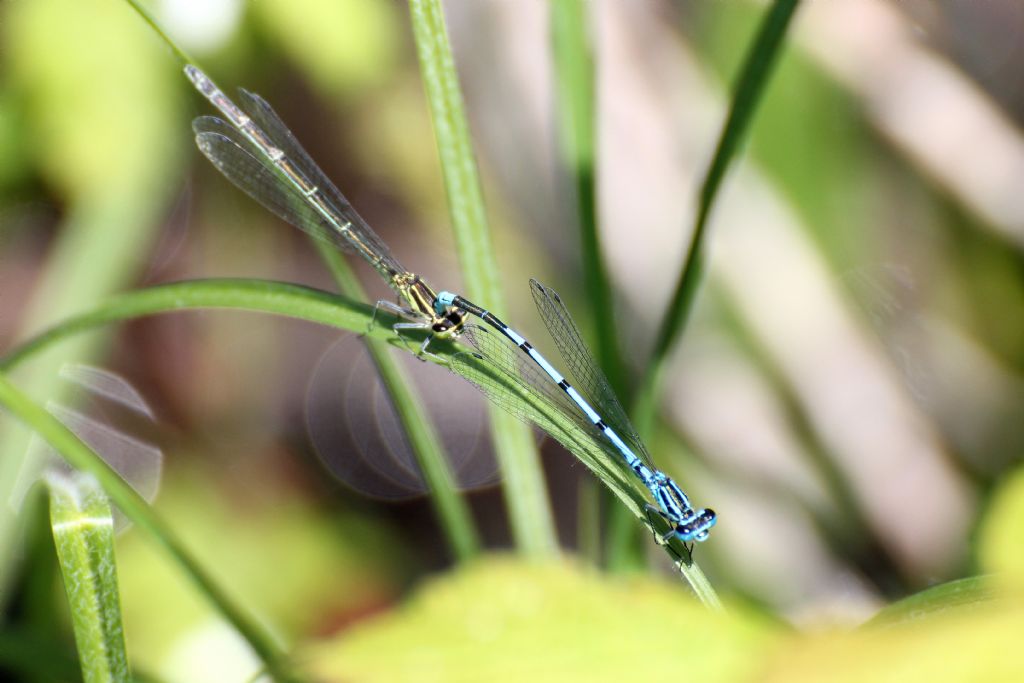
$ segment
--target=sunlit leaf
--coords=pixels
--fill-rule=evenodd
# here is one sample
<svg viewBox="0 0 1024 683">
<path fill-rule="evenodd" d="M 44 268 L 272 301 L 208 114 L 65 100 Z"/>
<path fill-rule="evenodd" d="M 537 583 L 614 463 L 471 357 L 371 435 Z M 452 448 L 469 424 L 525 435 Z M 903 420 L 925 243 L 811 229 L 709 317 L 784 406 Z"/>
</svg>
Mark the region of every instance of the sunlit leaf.
<svg viewBox="0 0 1024 683">
<path fill-rule="evenodd" d="M 986 570 L 995 573 L 1019 584 L 1024 583 L 1024 467 L 1006 478 L 996 490 L 979 533 L 978 553 L 980 565 Z"/>
<path fill-rule="evenodd" d="M 780 639 L 779 629 L 739 608 L 729 616 L 710 612 L 675 584 L 645 579 L 610 579 L 569 564 L 532 564 L 490 559 L 425 586 L 401 609 L 312 648 L 305 656 L 318 680 L 427 681 L 608 681 L 746 681 Z"/>
</svg>

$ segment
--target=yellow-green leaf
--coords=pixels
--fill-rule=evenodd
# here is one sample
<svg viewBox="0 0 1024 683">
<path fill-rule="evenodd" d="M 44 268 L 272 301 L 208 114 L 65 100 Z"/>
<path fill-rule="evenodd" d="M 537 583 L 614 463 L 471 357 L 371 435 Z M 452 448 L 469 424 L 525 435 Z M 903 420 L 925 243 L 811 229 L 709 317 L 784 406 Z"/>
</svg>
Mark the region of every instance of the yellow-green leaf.
<svg viewBox="0 0 1024 683">
<path fill-rule="evenodd" d="M 978 550 L 980 566 L 986 571 L 990 571 L 1019 585 L 1024 583 L 1024 468 L 1020 468 L 1016 472 L 1005 479 L 995 492 L 979 534 Z"/>
<path fill-rule="evenodd" d="M 782 637 L 776 627 L 740 609 L 728 615 L 708 611 L 679 584 L 637 577 L 612 579 L 568 563 L 528 563 L 492 558 L 425 585 L 403 608 L 310 649 L 303 657 L 320 681 L 472 681 L 541 683 L 545 681 L 656 681 L 685 680 L 706 682 L 746 680 Z"/>
</svg>

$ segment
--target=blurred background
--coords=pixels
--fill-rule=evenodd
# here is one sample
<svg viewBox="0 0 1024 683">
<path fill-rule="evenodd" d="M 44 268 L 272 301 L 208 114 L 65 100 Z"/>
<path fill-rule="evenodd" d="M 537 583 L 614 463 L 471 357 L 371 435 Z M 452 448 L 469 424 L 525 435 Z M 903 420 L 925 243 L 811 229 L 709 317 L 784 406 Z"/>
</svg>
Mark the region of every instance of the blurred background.
<svg viewBox="0 0 1024 683">
<path fill-rule="evenodd" d="M 860 620 L 888 600 L 977 570 L 983 514 L 1024 451 L 1024 59 L 1024 6 L 1017 1 L 851 0 L 803 5 L 739 166 L 728 180 L 712 220 L 710 267 L 694 318 L 672 362 L 652 451 L 700 505 L 714 506 L 722 521 L 698 557 L 720 593 L 739 594 L 800 624 Z M 113 292 L 191 278 L 253 277 L 333 288 L 319 258 L 301 233 L 285 226 L 225 181 L 195 150 L 189 121 L 212 110 L 189 87 L 165 46 L 123 1 L 111 0 L 9 0 L 0 7 L 0 343 L 5 350 L 72 312 L 90 309 Z M 415 581 L 452 563 L 427 502 L 383 503 L 356 494 L 328 474 L 306 429 L 323 408 L 307 400 L 312 382 L 336 383 L 359 399 L 375 389 L 368 372 L 354 380 L 345 362 L 319 362 L 340 335 L 313 325 L 248 313 L 203 311 L 144 318 L 69 342 L 15 373 L 19 384 L 44 399 L 60 389 L 55 367 L 72 358 L 115 372 L 133 385 L 157 417 L 150 439 L 165 452 L 158 508 L 220 578 L 291 637 L 327 634 L 396 602 Z M 262 94 L 403 263 L 441 289 L 461 287 L 438 162 L 405 4 L 375 0 L 163 0 L 151 6 L 162 24 L 228 92 L 238 85 Z M 726 112 L 729 89 L 765 4 L 740 0 L 590 2 L 597 74 L 599 219 L 616 298 L 620 348 L 636 380 L 679 272 L 701 180 Z M 512 324 L 552 352 L 528 294 L 528 277 L 558 289 L 585 329 L 590 329 L 570 184 L 560 169 L 547 3 L 449 0 L 444 3 L 485 188 Z M 128 531 L 118 547 L 130 649 L 149 662 L 194 656 L 230 637 L 148 543 Z M 45 513 L 13 510 L 26 443 L 4 420 L 0 434 L 0 592 L 9 621 L 32 614 L 33 601 L 60 601 L 46 572 Z M 486 456 L 486 415 L 480 397 L 442 369 L 413 362 L 450 450 Z M 577 546 L 577 493 L 590 475 L 555 443 L 541 446 L 562 545 Z M 500 493 L 483 489 L 470 499 L 489 548 L 511 546 Z M 390 296 L 371 270 L 354 263 L 373 298 Z M 354 431 L 381 428 L 372 412 L 345 419 Z"/>
</svg>

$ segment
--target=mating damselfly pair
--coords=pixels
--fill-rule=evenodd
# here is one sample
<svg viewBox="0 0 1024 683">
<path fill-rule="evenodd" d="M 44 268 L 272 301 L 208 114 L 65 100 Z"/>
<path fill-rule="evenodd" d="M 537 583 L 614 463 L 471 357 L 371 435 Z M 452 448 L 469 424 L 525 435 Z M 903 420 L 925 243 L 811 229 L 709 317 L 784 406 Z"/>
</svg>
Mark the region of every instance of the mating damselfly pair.
<svg viewBox="0 0 1024 683">
<path fill-rule="evenodd" d="M 650 493 L 656 504 L 646 506 L 651 523 L 655 514 L 669 523 L 671 529 L 657 539 L 664 544 L 673 536 L 684 542 L 705 540 L 717 517 L 711 509 L 695 509 L 679 486 L 655 466 L 558 294 L 534 280 L 530 283 L 537 309 L 583 391 L 579 391 L 521 335 L 483 307 L 451 291 L 436 292 L 419 276 L 403 268 L 384 243 L 320 169 L 264 99 L 244 90 L 239 91 L 244 107 L 237 107 L 199 68 L 188 64 L 184 71 L 193 84 L 227 119 L 201 115 L 193 123 L 198 148 L 229 180 L 287 222 L 344 251 L 355 251 L 374 267 L 405 304 L 382 301 L 376 305 L 403 320 L 392 326 L 397 335 L 424 329 L 428 333 L 418 352 L 428 355 L 430 342 L 437 338 L 466 339 L 474 349 L 455 356 L 450 367 L 477 385 L 492 401 L 516 414 L 510 384 L 522 392 L 543 396 L 546 403 L 567 418 L 599 433 L 600 447 L 615 453 Z M 505 380 L 499 383 L 476 367 L 481 361 Z M 470 317 L 484 324 L 470 323 Z"/>
</svg>

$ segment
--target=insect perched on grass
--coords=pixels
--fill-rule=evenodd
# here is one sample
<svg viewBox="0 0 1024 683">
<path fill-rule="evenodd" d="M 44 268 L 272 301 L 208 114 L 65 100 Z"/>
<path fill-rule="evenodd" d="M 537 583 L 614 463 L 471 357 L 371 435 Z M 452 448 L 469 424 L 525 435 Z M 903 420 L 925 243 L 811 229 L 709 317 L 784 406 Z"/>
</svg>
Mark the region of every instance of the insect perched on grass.
<svg viewBox="0 0 1024 683">
<path fill-rule="evenodd" d="M 647 506 L 648 519 L 654 527 L 653 514 L 669 522 L 670 530 L 656 538 L 664 544 L 674 535 L 684 542 L 704 541 L 718 518 L 711 509 L 695 510 L 679 486 L 655 466 L 557 294 L 532 280 L 534 299 L 549 330 L 590 400 L 578 391 L 526 339 L 485 308 L 449 291 L 436 292 L 418 275 L 406 270 L 320 169 L 265 100 L 251 92 L 240 91 L 247 108 L 239 108 L 197 67 L 188 64 L 184 70 L 194 85 L 229 121 L 210 116 L 198 117 L 193 123 L 198 147 L 229 180 L 286 221 L 313 236 L 346 251 L 354 251 L 369 262 L 407 305 L 381 301 L 376 305 L 406 320 L 393 326 L 397 335 L 416 328 L 430 331 L 418 352 L 427 353 L 431 339 L 465 336 L 476 349 L 475 360 L 490 362 L 514 382 L 551 397 L 553 387 L 570 400 L 555 403 L 564 414 L 598 431 L 604 444 L 613 448 L 657 502 Z M 471 380 L 498 404 L 510 409 L 507 391 L 467 367 L 467 357 L 456 358 L 453 368 Z M 514 345 L 492 343 L 489 336 L 492 329 Z M 528 372 L 526 358 L 544 373 Z M 467 325 L 470 315 L 486 325 Z"/>
</svg>

